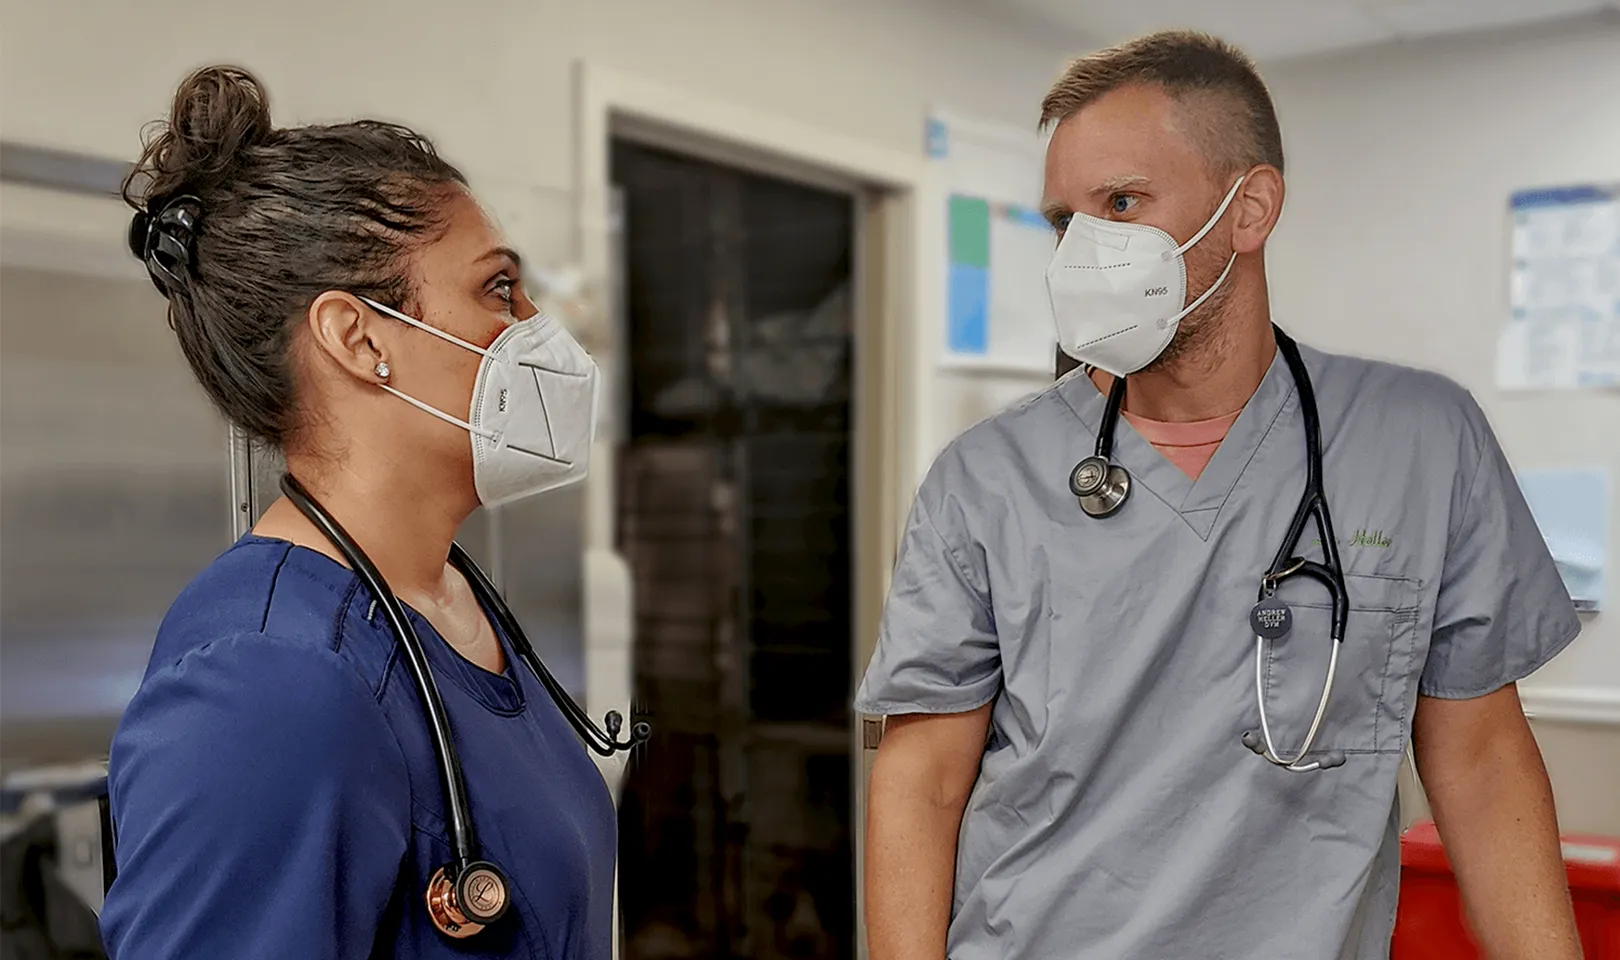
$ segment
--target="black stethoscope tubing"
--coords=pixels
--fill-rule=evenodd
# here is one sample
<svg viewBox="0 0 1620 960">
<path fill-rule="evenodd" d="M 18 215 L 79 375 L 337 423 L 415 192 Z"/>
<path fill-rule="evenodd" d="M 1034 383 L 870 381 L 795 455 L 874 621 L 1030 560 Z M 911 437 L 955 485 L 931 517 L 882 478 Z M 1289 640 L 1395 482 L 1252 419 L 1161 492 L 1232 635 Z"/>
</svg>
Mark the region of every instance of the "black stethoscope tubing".
<svg viewBox="0 0 1620 960">
<path fill-rule="evenodd" d="M 377 601 L 399 646 L 404 650 L 406 664 L 423 707 L 445 795 L 446 824 L 458 870 L 475 861 L 478 848 L 475 826 L 469 813 L 465 781 L 445 708 L 423 646 L 403 607 L 371 560 L 335 518 L 323 508 L 290 472 L 282 477 L 281 488 L 291 501 L 333 543 Z M 458 544 L 452 543 L 449 560 L 466 578 L 478 601 L 490 612 L 522 661 L 533 671 L 570 724 L 592 750 L 603 756 L 630 749 L 646 740 L 651 731 L 645 723 L 636 724 L 627 740 L 616 737 L 621 720 L 616 712 L 604 718 L 609 731 L 599 729 L 543 664 L 515 616 L 484 572 Z"/>
<path fill-rule="evenodd" d="M 1126 392 L 1126 376 L 1115 377 L 1108 395 L 1103 416 L 1095 443 L 1094 456 L 1110 462 L 1115 433 Z"/>
<path fill-rule="evenodd" d="M 1332 637 L 1342 641 L 1348 613 L 1348 598 L 1329 511 L 1322 483 L 1323 473 L 1319 414 L 1312 383 L 1295 341 L 1273 324 L 1275 341 L 1284 358 L 1299 393 L 1306 445 L 1307 473 L 1304 493 L 1276 554 L 1263 580 L 1262 591 L 1294 575 L 1307 576 L 1325 585 L 1333 597 Z M 1126 393 L 1126 377 L 1115 377 L 1109 391 L 1094 447 L 1094 458 L 1116 470 L 1112 457 L 1116 427 Z M 1306 523 L 1315 518 L 1323 545 L 1325 563 L 1294 557 Z"/>
<path fill-rule="evenodd" d="M 1273 334 L 1298 391 L 1305 436 L 1307 468 L 1304 492 L 1271 564 L 1261 578 L 1258 602 L 1268 601 L 1282 582 L 1300 575 L 1325 586 L 1331 597 L 1331 634 L 1333 654 L 1313 725 L 1297 755 L 1291 760 L 1279 756 L 1272 747 L 1262 690 L 1256 689 L 1263 730 L 1245 732 L 1243 743 L 1271 762 L 1299 773 L 1343 764 L 1343 754 L 1333 750 L 1321 760 L 1307 765 L 1300 763 L 1313 742 L 1332 689 L 1339 646 L 1344 639 L 1348 617 L 1349 596 L 1324 488 L 1320 419 L 1313 386 L 1295 341 L 1273 324 Z M 1126 377 L 1115 377 L 1108 395 L 1092 456 L 1079 462 L 1070 476 L 1070 488 L 1087 514 L 1100 519 L 1118 511 L 1128 497 L 1131 484 L 1129 472 L 1112 460 L 1114 436 L 1126 392 Z M 1299 544 L 1307 524 L 1315 519 L 1324 557 L 1320 562 L 1298 556 Z"/>
<path fill-rule="evenodd" d="M 1273 326 L 1276 341 L 1289 367 L 1299 393 L 1306 444 L 1307 474 L 1305 489 L 1287 532 L 1262 582 L 1261 595 L 1266 596 L 1281 581 L 1296 573 L 1314 579 L 1329 590 L 1332 601 L 1331 637 L 1335 642 L 1342 642 L 1348 618 L 1348 593 L 1324 488 L 1319 413 L 1312 383 L 1295 342 L 1279 328 Z M 1306 560 L 1295 555 L 1306 524 L 1313 517 L 1316 522 L 1325 562 Z"/>
</svg>

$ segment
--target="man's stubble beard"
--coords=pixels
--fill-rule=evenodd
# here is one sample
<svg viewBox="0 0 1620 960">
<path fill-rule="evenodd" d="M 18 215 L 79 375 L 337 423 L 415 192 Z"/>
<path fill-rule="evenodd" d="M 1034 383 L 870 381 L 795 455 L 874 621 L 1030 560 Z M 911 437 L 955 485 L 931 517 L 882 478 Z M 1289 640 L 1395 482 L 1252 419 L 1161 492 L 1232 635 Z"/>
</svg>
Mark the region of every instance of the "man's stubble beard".
<svg viewBox="0 0 1620 960">
<path fill-rule="evenodd" d="M 1225 281 L 1194 311 L 1180 321 L 1170 343 L 1160 355 L 1138 373 L 1160 373 L 1191 363 L 1206 367 L 1219 360 L 1220 346 L 1226 318 L 1226 309 L 1233 292 L 1230 273 Z M 1197 269 L 1189 260 L 1189 300 L 1195 299 L 1206 291 L 1220 276 L 1232 254 L 1230 250 L 1214 258 L 1199 257 Z"/>
</svg>

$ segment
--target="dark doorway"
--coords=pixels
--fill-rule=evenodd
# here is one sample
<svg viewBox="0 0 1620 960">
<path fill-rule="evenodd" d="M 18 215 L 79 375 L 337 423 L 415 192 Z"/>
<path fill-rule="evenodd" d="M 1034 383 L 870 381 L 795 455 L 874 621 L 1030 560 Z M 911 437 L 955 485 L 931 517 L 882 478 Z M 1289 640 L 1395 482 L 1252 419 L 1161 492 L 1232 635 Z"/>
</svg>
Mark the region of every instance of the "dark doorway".
<svg viewBox="0 0 1620 960">
<path fill-rule="evenodd" d="M 850 728 L 852 581 L 850 474 L 853 197 L 616 140 L 611 171 L 622 200 L 631 416 L 620 475 L 619 544 L 635 575 L 634 696 L 655 727 L 654 739 L 627 771 L 621 810 L 621 902 L 628 960 L 679 958 L 844 958 L 854 952 Z"/>
</svg>

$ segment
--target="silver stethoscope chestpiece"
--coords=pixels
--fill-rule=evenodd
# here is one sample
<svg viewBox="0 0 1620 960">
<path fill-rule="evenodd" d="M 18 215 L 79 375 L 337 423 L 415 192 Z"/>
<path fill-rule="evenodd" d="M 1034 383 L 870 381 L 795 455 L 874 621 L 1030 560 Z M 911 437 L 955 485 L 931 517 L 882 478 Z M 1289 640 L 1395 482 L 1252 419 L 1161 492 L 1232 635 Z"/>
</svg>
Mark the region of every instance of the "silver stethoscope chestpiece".
<svg viewBox="0 0 1620 960">
<path fill-rule="evenodd" d="M 1128 498 L 1131 484 L 1129 473 L 1122 467 L 1111 463 L 1104 457 L 1094 455 L 1081 460 L 1070 475 L 1070 489 L 1087 515 L 1096 518 L 1106 517 L 1116 512 Z"/>
</svg>

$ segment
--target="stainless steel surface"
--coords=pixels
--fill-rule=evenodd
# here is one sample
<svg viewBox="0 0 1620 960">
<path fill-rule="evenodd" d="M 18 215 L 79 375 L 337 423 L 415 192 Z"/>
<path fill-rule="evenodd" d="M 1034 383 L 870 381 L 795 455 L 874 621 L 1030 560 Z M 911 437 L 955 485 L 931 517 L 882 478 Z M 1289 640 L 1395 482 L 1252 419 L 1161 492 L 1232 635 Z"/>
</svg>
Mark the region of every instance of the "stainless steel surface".
<svg viewBox="0 0 1620 960">
<path fill-rule="evenodd" d="M 499 572 L 502 593 L 548 668 L 576 700 L 584 701 L 583 558 L 585 511 L 585 487 L 575 486 L 500 507 L 489 520 L 491 565 Z"/>
<path fill-rule="evenodd" d="M 239 538 L 248 531 L 257 512 L 254 508 L 251 454 L 247 436 L 233 425 L 228 428 L 229 486 L 229 521 L 235 538 Z"/>
<path fill-rule="evenodd" d="M 72 152 L 0 140 L 0 179 L 78 193 L 117 195 L 131 165 L 126 162 Z"/>
<path fill-rule="evenodd" d="M 99 913 L 103 902 L 102 827 L 99 806 L 95 800 L 63 806 L 55 814 L 58 843 L 58 874 L 70 890 L 92 911 Z"/>
<path fill-rule="evenodd" d="M 164 302 L 123 246 L 128 213 L 118 201 L 5 183 L 0 198 L 0 764 L 9 770 L 25 763 L 76 760 L 104 753 L 118 717 L 140 681 L 159 622 L 177 593 L 230 542 L 224 426 L 194 382 L 166 322 Z"/>
<path fill-rule="evenodd" d="M 879 748 L 885 731 L 885 717 L 863 717 L 861 721 L 862 741 L 863 749 L 875 751 Z"/>
</svg>

